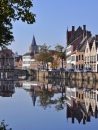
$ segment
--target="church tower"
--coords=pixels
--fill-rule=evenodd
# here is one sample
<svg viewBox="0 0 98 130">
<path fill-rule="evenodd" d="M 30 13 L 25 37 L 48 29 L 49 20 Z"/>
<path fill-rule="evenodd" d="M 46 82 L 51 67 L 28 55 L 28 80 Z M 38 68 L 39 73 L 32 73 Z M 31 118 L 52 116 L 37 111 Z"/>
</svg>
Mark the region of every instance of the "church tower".
<svg viewBox="0 0 98 130">
<path fill-rule="evenodd" d="M 33 37 L 31 45 L 29 47 L 29 52 L 32 53 L 33 52 L 35 54 L 39 53 L 38 52 L 38 47 L 36 43 L 35 36 L 33 34 Z"/>
</svg>

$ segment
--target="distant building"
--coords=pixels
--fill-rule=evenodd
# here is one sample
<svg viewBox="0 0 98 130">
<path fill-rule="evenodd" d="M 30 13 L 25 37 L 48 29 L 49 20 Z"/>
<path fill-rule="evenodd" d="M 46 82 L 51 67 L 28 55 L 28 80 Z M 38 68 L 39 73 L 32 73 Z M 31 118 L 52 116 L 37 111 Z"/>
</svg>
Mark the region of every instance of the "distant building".
<svg viewBox="0 0 98 130">
<path fill-rule="evenodd" d="M 13 69 L 14 67 L 14 52 L 13 54 L 12 50 L 6 48 L 1 50 L 0 51 L 0 68 L 3 69 L 3 68 L 8 69 Z"/>
<path fill-rule="evenodd" d="M 35 64 L 35 59 L 34 58 L 36 54 L 39 54 L 39 46 L 37 46 L 37 44 L 36 44 L 35 36 L 34 35 L 32 41 L 31 45 L 29 46 L 29 52 L 25 53 L 22 58 L 22 60 L 23 62 L 22 62 L 22 66 L 23 68 L 30 68 L 31 67 L 31 62 L 33 62 L 34 61 L 34 64 Z M 32 65 L 32 66 L 34 66 Z M 33 64 L 33 63 L 32 64 Z M 37 65 L 37 64 L 36 64 Z"/>
<path fill-rule="evenodd" d="M 39 52 L 39 48 L 36 43 L 35 36 L 33 34 L 33 37 L 31 45 L 29 47 L 29 52 L 32 53 L 33 51 L 34 54 L 38 54 Z"/>
<path fill-rule="evenodd" d="M 15 57 L 15 64 L 17 68 L 22 68 L 22 56 L 20 55 L 17 57 Z"/>
</svg>

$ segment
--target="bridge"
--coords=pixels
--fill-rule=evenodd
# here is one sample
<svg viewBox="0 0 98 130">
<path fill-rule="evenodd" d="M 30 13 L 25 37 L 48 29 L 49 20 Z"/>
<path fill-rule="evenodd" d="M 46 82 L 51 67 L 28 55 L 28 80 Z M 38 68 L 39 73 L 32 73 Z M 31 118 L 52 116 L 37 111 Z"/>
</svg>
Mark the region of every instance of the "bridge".
<svg viewBox="0 0 98 130">
<path fill-rule="evenodd" d="M 37 75 L 36 70 L 32 69 L 20 69 L 16 68 L 18 69 L 0 69 L 0 77 L 1 79 L 5 78 L 16 77 L 20 76 L 18 77 L 25 76 L 27 77 L 28 76 L 33 76 L 35 78 Z"/>
</svg>

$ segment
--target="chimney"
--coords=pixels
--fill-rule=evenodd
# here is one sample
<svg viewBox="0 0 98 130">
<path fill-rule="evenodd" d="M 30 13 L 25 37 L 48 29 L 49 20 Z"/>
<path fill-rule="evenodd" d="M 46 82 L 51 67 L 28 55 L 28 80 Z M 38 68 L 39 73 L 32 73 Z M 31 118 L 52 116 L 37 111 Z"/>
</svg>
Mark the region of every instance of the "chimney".
<svg viewBox="0 0 98 130">
<path fill-rule="evenodd" d="M 86 25 L 83 25 L 83 29 L 85 32 L 86 28 Z"/>
<path fill-rule="evenodd" d="M 75 31 L 75 27 L 73 25 L 72 27 L 72 31 Z"/>
</svg>

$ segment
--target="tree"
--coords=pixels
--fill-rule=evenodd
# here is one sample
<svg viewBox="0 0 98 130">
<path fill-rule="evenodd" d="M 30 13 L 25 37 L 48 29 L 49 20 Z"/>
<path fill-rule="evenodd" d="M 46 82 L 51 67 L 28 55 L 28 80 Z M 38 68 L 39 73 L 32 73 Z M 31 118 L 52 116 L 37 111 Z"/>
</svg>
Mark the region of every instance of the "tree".
<svg viewBox="0 0 98 130">
<path fill-rule="evenodd" d="M 33 24 L 35 21 L 35 13 L 34 15 L 31 11 L 30 13 L 31 6 L 32 8 L 33 6 L 32 0 L 1 0 L 0 3 L 0 46 L 3 47 L 8 45 L 11 44 L 12 41 L 14 41 L 14 35 L 13 37 L 12 27 L 13 29 L 12 21 L 15 21 L 20 20 L 24 22 L 27 22 L 27 24 Z"/>
<path fill-rule="evenodd" d="M 57 52 L 57 55 L 60 59 L 61 57 L 62 63 L 62 69 L 63 67 L 63 60 L 65 60 L 66 56 L 65 58 L 65 54 L 64 47 L 58 44 L 55 46 L 55 48 Z"/>
<path fill-rule="evenodd" d="M 53 62 L 53 58 L 50 52 L 50 47 L 52 46 L 47 46 L 46 44 L 42 44 L 44 45 L 40 46 L 40 53 L 36 58 L 36 60 L 40 61 L 40 63 L 41 61 L 43 65 L 47 65 L 47 69 L 48 67 L 48 62 Z"/>
<path fill-rule="evenodd" d="M 58 66 L 58 61 L 57 60 L 53 60 L 52 65 L 51 63 L 51 68 L 57 68 Z"/>
<path fill-rule="evenodd" d="M 8 125 L 4 123 L 6 122 L 3 120 L 2 121 L 0 125 L 0 130 L 12 130 L 12 128 L 7 129 Z"/>
</svg>

